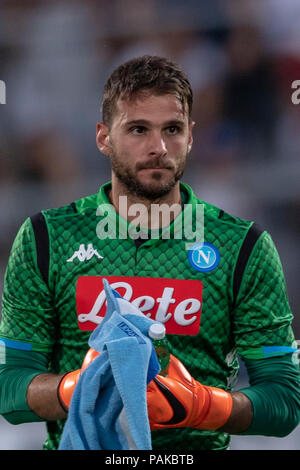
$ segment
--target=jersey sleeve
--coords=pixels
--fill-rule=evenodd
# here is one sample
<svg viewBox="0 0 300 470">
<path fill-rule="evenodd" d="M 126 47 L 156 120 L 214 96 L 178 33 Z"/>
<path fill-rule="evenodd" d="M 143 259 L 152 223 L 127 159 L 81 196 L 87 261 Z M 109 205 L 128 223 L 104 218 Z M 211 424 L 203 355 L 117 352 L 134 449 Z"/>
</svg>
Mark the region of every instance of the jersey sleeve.
<svg viewBox="0 0 300 470">
<path fill-rule="evenodd" d="M 52 295 L 42 277 L 37 264 L 36 246 L 34 233 L 30 219 L 28 217 L 21 227 L 14 241 L 9 258 L 4 280 L 4 286 L 2 302 L 2 316 L 0 326 L 0 339 L 8 347 L 22 350 L 42 352 L 51 352 L 55 338 L 55 312 L 53 306 Z"/>
<path fill-rule="evenodd" d="M 285 280 L 281 262 L 276 248 L 268 232 L 263 232 L 254 246 L 246 265 L 237 300 L 236 308 L 233 313 L 233 334 L 237 351 L 242 357 L 250 359 L 258 359 L 292 353 L 297 350 L 291 325 L 293 317 L 288 299 Z"/>
</svg>

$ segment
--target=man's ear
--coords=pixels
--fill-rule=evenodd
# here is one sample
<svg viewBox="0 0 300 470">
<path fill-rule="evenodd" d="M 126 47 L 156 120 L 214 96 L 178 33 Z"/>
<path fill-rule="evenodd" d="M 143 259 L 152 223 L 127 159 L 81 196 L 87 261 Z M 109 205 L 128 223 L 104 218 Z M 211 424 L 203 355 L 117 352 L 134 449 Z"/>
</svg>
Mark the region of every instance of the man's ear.
<svg viewBox="0 0 300 470">
<path fill-rule="evenodd" d="M 105 155 L 109 156 L 111 147 L 110 143 L 110 139 L 109 130 L 108 126 L 103 123 L 98 122 L 96 128 L 96 141 L 98 149 Z"/>
<path fill-rule="evenodd" d="M 190 121 L 189 128 L 189 136 L 188 149 L 188 153 L 190 152 L 192 148 L 193 140 L 192 130 L 195 124 L 195 123 L 193 120 L 191 123 Z"/>
</svg>

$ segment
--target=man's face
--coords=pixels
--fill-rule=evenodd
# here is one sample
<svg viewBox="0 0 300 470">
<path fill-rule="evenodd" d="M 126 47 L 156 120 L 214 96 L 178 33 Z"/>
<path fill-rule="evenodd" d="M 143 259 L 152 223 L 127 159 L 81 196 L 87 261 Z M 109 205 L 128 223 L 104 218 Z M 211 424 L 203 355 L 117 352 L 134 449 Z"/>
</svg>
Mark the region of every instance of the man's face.
<svg viewBox="0 0 300 470">
<path fill-rule="evenodd" d="M 113 172 L 117 178 L 126 188 L 130 193 L 142 198 L 152 200 L 162 197 L 170 192 L 183 175 L 186 162 L 186 158 L 192 143 L 192 128 L 194 123 L 189 123 L 188 117 L 180 101 L 176 96 L 171 94 L 156 95 L 150 94 L 142 95 L 131 101 L 118 100 L 110 129 L 107 128 L 108 144 L 105 152 L 110 158 Z"/>
</svg>

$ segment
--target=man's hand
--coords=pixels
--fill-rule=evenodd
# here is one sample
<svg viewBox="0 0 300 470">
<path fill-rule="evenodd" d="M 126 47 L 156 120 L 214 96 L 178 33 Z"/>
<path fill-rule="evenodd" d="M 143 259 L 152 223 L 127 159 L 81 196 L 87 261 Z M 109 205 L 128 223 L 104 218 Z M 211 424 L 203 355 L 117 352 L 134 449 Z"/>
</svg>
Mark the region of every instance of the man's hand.
<svg viewBox="0 0 300 470">
<path fill-rule="evenodd" d="M 215 430 L 223 426 L 227 421 L 231 413 L 232 407 L 232 399 L 231 394 L 221 389 L 202 385 L 194 379 L 179 360 L 171 355 L 167 378 L 157 375 L 153 381 L 148 385 L 147 394 L 148 411 L 151 430 L 168 428 L 189 427 L 208 430 Z"/>
<path fill-rule="evenodd" d="M 77 383 L 81 374 L 93 361 L 100 353 L 90 347 L 83 361 L 81 368 L 70 372 L 64 375 L 58 386 L 58 397 L 61 405 L 66 412 L 68 411 L 73 393 Z"/>
<path fill-rule="evenodd" d="M 42 373 L 34 377 L 27 389 L 27 402 L 30 409 L 41 418 L 48 421 L 55 421 L 59 419 L 66 419 L 72 395 L 81 373 L 99 354 L 96 350 L 90 349 L 87 353 L 83 361 L 81 368 L 66 374 L 62 374 Z"/>
</svg>

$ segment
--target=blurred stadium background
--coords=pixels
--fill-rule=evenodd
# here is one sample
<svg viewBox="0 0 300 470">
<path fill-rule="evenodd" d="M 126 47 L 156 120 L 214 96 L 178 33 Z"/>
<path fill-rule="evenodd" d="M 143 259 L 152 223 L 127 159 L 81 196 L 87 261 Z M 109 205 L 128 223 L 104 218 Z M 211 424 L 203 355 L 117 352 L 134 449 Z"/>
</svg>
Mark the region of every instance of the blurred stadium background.
<svg viewBox="0 0 300 470">
<path fill-rule="evenodd" d="M 95 192 L 110 176 L 108 160 L 98 152 L 95 143 L 95 126 L 100 117 L 100 101 L 104 83 L 112 70 L 123 61 L 146 53 L 167 56 L 181 65 L 189 76 L 195 93 L 194 118 L 196 122 L 193 151 L 188 162 L 184 180 L 193 187 L 198 196 L 238 216 L 256 221 L 270 232 L 278 248 L 285 271 L 290 302 L 295 315 L 294 328 L 296 338 L 300 340 L 299 232 L 300 106 L 292 103 L 292 82 L 300 79 L 300 4 L 298 0 L 150 0 L 0 0 L 0 79 L 6 83 L 6 104 L 0 107 L 0 295 L 3 290 L 3 277 L 11 245 L 18 228 L 25 218 L 45 208 L 59 206 Z M 44 424 L 38 423 L 11 426 L 0 416 L 0 449 L 40 449 L 45 436 Z M 231 449 L 300 449 L 300 426 L 290 436 L 281 439 L 258 437 L 233 437 Z M 246 385 L 247 378 L 242 366 L 238 385 Z"/>
</svg>

